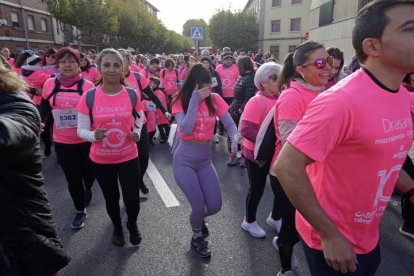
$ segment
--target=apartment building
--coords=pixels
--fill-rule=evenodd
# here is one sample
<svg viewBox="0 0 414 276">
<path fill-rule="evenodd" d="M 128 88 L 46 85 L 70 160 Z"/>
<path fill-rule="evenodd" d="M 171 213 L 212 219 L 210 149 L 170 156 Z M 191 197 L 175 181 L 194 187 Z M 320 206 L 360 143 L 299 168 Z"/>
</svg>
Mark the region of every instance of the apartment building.
<svg viewBox="0 0 414 276">
<path fill-rule="evenodd" d="M 243 10 L 253 11 L 257 15 L 258 33 L 258 39 L 257 48 L 263 49 L 264 52 L 270 52 L 279 62 L 283 62 L 285 56 L 295 48 L 299 44 L 306 40 L 308 36 L 309 26 L 309 13 L 311 0 L 249 0 Z"/>
<path fill-rule="evenodd" d="M 309 35 L 310 39 L 323 43 L 327 47 L 333 46 L 339 48 L 344 52 L 345 64 L 349 62 L 354 54 L 354 50 L 352 44 L 352 30 L 357 13 L 363 6 L 372 1 L 373 0 L 312 0 L 310 11 L 310 26 Z"/>
</svg>

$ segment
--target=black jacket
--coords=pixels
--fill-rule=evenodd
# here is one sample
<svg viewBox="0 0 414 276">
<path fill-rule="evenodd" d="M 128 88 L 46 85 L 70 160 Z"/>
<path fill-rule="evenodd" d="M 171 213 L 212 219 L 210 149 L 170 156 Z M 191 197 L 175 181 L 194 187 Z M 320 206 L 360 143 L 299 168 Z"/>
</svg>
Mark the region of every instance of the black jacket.
<svg viewBox="0 0 414 276">
<path fill-rule="evenodd" d="M 238 122 L 246 104 L 248 100 L 254 96 L 257 90 L 254 84 L 254 80 L 255 72 L 253 71 L 239 76 L 236 82 L 233 95 L 234 95 L 233 101 L 230 107 L 229 111 L 231 115 L 236 123 Z"/>
<path fill-rule="evenodd" d="M 57 236 L 50 209 L 43 187 L 44 183 L 42 173 L 42 167 L 39 142 L 40 117 L 35 105 L 24 93 L 0 93 L 0 275 L 45 275 L 49 276 L 66 266 L 70 259 L 63 250 L 61 243 Z"/>
<path fill-rule="evenodd" d="M 222 97 L 223 97 L 222 86 L 222 84 L 221 79 L 218 73 L 212 68 L 211 67 L 210 73 L 212 78 L 216 78 L 217 84 L 217 86 L 216 86 L 211 89 L 212 91 L 213 92 L 218 94 Z"/>
</svg>

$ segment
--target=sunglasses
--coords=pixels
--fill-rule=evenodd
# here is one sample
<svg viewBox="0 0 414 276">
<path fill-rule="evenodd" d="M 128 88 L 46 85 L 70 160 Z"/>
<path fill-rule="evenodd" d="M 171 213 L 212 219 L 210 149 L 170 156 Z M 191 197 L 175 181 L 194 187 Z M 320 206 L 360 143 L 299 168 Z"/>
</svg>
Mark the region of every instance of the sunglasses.
<svg viewBox="0 0 414 276">
<path fill-rule="evenodd" d="M 332 66 L 333 64 L 333 58 L 332 56 L 328 56 L 326 59 L 320 58 L 316 59 L 314 62 L 302 64 L 302 65 L 300 66 L 305 67 L 309 65 L 313 65 L 318 69 L 324 69 L 328 63 L 329 66 Z"/>
<path fill-rule="evenodd" d="M 46 57 L 50 58 L 55 59 L 55 55 L 53 54 L 47 54 Z"/>
</svg>

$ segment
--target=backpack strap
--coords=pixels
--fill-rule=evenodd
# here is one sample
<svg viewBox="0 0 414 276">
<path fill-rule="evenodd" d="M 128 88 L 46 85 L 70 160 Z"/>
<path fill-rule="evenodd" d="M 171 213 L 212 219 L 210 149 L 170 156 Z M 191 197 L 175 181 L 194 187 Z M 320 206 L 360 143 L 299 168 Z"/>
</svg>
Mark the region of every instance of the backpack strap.
<svg viewBox="0 0 414 276">
<path fill-rule="evenodd" d="M 67 92 L 71 93 L 72 92 L 76 92 L 80 95 L 84 94 L 82 89 L 84 82 L 84 78 L 81 78 L 77 83 L 77 88 L 76 90 L 72 89 L 61 89 L 61 84 L 57 77 L 56 76 L 54 83 L 55 81 L 55 85 L 52 91 L 48 97 L 47 96 L 46 101 L 48 101 L 53 97 L 52 107 L 53 105 L 54 107 L 55 103 L 56 94 L 60 92 Z"/>
<path fill-rule="evenodd" d="M 140 116 L 136 110 L 135 111 L 135 107 L 137 103 L 137 98 L 136 91 L 132 89 L 127 87 L 128 88 L 126 88 L 130 98 L 132 106 L 132 114 L 134 118 L 134 119 L 139 118 L 140 118 Z M 134 126 L 135 124 L 135 119 L 134 121 Z"/>
<path fill-rule="evenodd" d="M 141 93 L 142 93 L 143 90 L 142 87 L 140 79 L 140 74 L 137 72 L 133 72 L 134 75 L 138 83 L 139 88 Z"/>
<path fill-rule="evenodd" d="M 93 114 L 92 114 L 94 102 L 96 90 L 96 88 L 92 88 L 91 90 L 87 91 L 86 98 L 86 104 L 89 110 L 89 114 L 91 125 L 92 127 L 93 121 Z"/>
</svg>

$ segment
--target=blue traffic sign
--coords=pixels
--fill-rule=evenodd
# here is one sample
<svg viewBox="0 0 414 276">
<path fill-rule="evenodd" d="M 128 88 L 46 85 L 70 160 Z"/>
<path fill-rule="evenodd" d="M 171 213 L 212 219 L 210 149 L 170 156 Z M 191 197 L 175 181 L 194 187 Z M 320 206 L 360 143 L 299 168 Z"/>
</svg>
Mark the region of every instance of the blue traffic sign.
<svg viewBox="0 0 414 276">
<path fill-rule="evenodd" d="M 196 41 L 201 40 L 203 40 L 203 27 L 191 27 L 191 39 Z"/>
</svg>

